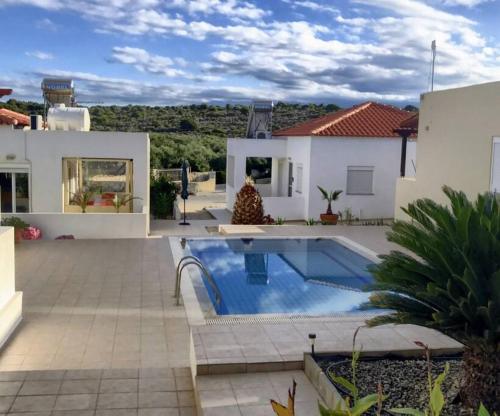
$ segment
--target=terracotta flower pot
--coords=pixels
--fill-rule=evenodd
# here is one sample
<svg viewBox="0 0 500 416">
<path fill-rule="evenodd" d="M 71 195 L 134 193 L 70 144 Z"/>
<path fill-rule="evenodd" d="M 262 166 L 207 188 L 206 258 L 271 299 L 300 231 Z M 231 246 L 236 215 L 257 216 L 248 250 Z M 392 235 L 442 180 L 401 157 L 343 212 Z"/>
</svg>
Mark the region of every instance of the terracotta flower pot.
<svg viewBox="0 0 500 416">
<path fill-rule="evenodd" d="M 336 225 L 338 220 L 338 214 L 320 214 L 320 219 L 323 224 L 329 224 Z"/>
<path fill-rule="evenodd" d="M 23 239 L 23 235 L 24 229 L 16 228 L 15 231 L 14 235 L 15 239 L 15 243 L 20 243 Z"/>
</svg>

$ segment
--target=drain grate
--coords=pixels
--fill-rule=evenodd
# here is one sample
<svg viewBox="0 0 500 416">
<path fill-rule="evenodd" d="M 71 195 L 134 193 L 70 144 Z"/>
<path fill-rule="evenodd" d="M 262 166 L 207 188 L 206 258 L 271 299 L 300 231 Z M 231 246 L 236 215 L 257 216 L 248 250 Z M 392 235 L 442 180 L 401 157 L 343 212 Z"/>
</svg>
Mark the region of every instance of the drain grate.
<svg viewBox="0 0 500 416">
<path fill-rule="evenodd" d="M 341 314 L 322 316 L 298 315 L 262 315 L 240 316 L 233 316 L 209 318 L 205 320 L 206 325 L 229 325 L 254 323 L 257 324 L 262 323 L 271 324 L 275 323 L 280 325 L 280 323 L 319 322 L 352 321 L 361 321 L 374 316 L 371 314 L 366 314 L 361 314 L 354 316 L 345 314 Z"/>
</svg>

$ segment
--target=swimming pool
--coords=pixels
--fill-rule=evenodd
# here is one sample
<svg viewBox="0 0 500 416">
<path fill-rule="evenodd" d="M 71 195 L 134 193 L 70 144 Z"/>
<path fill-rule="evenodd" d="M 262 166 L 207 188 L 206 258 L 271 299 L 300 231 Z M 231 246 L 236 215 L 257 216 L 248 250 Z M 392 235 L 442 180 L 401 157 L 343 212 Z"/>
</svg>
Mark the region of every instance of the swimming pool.
<svg viewBox="0 0 500 416">
<path fill-rule="evenodd" d="M 365 314 L 371 311 L 360 310 L 360 305 L 368 299 L 370 294 L 362 289 L 373 281 L 367 269 L 373 262 L 337 241 L 327 238 L 230 238 L 226 239 L 211 238 L 209 239 L 187 239 L 185 254 L 191 254 L 198 257 L 211 274 L 221 294 L 221 302 L 216 304 L 214 291 L 204 276 L 203 282 L 217 315 L 284 314 L 305 315 L 310 316 Z"/>
</svg>

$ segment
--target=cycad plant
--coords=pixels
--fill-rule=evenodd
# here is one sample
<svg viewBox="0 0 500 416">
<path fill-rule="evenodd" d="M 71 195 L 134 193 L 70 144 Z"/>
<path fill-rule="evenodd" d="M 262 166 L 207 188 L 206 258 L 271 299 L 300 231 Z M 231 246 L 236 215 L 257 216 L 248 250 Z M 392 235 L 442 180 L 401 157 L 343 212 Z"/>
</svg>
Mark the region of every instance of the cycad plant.
<svg viewBox="0 0 500 416">
<path fill-rule="evenodd" d="M 465 348 L 463 360 L 463 388 L 461 394 L 466 404 L 478 410 L 481 402 L 492 411 L 500 411 L 500 207 L 495 195 L 488 193 L 478 196 L 475 202 L 469 201 L 463 192 L 457 192 L 446 186 L 443 190 L 449 200 L 449 207 L 438 204 L 429 199 L 420 199 L 408 205 L 404 212 L 411 218 L 412 222 L 396 221 L 388 235 L 388 239 L 412 253 L 407 254 L 396 250 L 381 257 L 383 261 L 372 269 L 376 282 L 369 290 L 376 290 L 367 306 L 392 310 L 389 314 L 378 316 L 368 321 L 368 325 L 373 326 L 389 323 L 404 324 L 414 324 L 437 329 L 464 344 Z"/>
</svg>

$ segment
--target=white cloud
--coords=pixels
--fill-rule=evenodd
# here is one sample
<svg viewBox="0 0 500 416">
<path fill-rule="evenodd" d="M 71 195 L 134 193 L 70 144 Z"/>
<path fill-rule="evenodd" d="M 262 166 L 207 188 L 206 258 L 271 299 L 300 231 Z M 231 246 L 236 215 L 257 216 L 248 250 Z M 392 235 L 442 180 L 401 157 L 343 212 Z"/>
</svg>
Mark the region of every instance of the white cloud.
<svg viewBox="0 0 500 416">
<path fill-rule="evenodd" d="M 37 21 L 35 25 L 37 29 L 45 30 L 47 31 L 56 32 L 58 29 L 58 25 L 54 23 L 51 19 L 47 18 L 44 18 L 38 21 Z"/>
<path fill-rule="evenodd" d="M 443 4 L 447 6 L 463 6 L 471 8 L 483 3 L 484 3 L 491 0 L 442 0 Z"/>
<path fill-rule="evenodd" d="M 176 62 L 171 58 L 163 56 L 150 54 L 145 50 L 140 48 L 126 47 L 113 47 L 112 60 L 120 63 L 132 65 L 138 70 L 155 74 L 160 74 L 169 77 L 181 77 L 186 75 L 183 71 L 176 68 Z"/>
<path fill-rule="evenodd" d="M 438 47 L 436 86 L 442 88 L 496 80 L 500 78 L 500 49 L 483 36 L 476 22 L 445 6 L 454 4 L 468 6 L 480 4 L 479 0 L 350 0 L 349 7 L 338 12 L 333 1 L 305 0 L 282 0 L 291 7 L 318 11 L 310 16 L 331 12 L 329 27 L 314 22 L 313 17 L 306 20 L 278 19 L 270 12 L 257 6 L 255 2 L 239 0 L 62 0 L 4 0 L 3 4 L 30 4 L 52 10 L 68 10 L 78 12 L 95 23 L 96 28 L 102 32 L 122 33 L 135 36 L 166 37 L 169 41 L 187 39 L 206 42 L 212 53 L 206 62 L 187 63 L 181 58 L 157 55 L 139 47 L 114 47 L 111 60 L 129 65 L 137 70 L 162 76 L 182 79 L 182 84 L 177 87 L 140 85 L 141 93 L 151 93 L 152 102 L 160 95 L 170 101 L 226 99 L 231 96 L 238 100 L 251 95 L 281 99 L 309 101 L 358 100 L 371 99 L 395 101 L 416 101 L 419 94 L 427 88 L 431 40 L 436 39 Z M 124 81 L 122 88 L 118 83 L 111 83 L 117 100 L 125 100 L 126 94 L 130 94 L 130 101 L 141 100 L 132 85 Z M 108 87 L 105 92 L 110 100 L 115 98 Z M 215 83 L 222 78 L 228 86 L 222 87 Z M 89 87 L 93 81 L 81 79 Z M 181 98 L 181 89 L 187 92 Z"/>
<path fill-rule="evenodd" d="M 338 9 L 330 5 L 325 5 L 324 3 L 308 0 L 281 0 L 285 3 L 290 4 L 291 7 L 295 9 L 298 8 L 303 8 L 312 10 L 318 12 L 326 12 L 336 14 L 340 13 Z"/>
<path fill-rule="evenodd" d="M 51 53 L 40 51 L 29 51 L 25 53 L 26 55 L 27 56 L 35 58 L 41 60 L 50 60 L 54 59 L 54 57 Z"/>
</svg>

